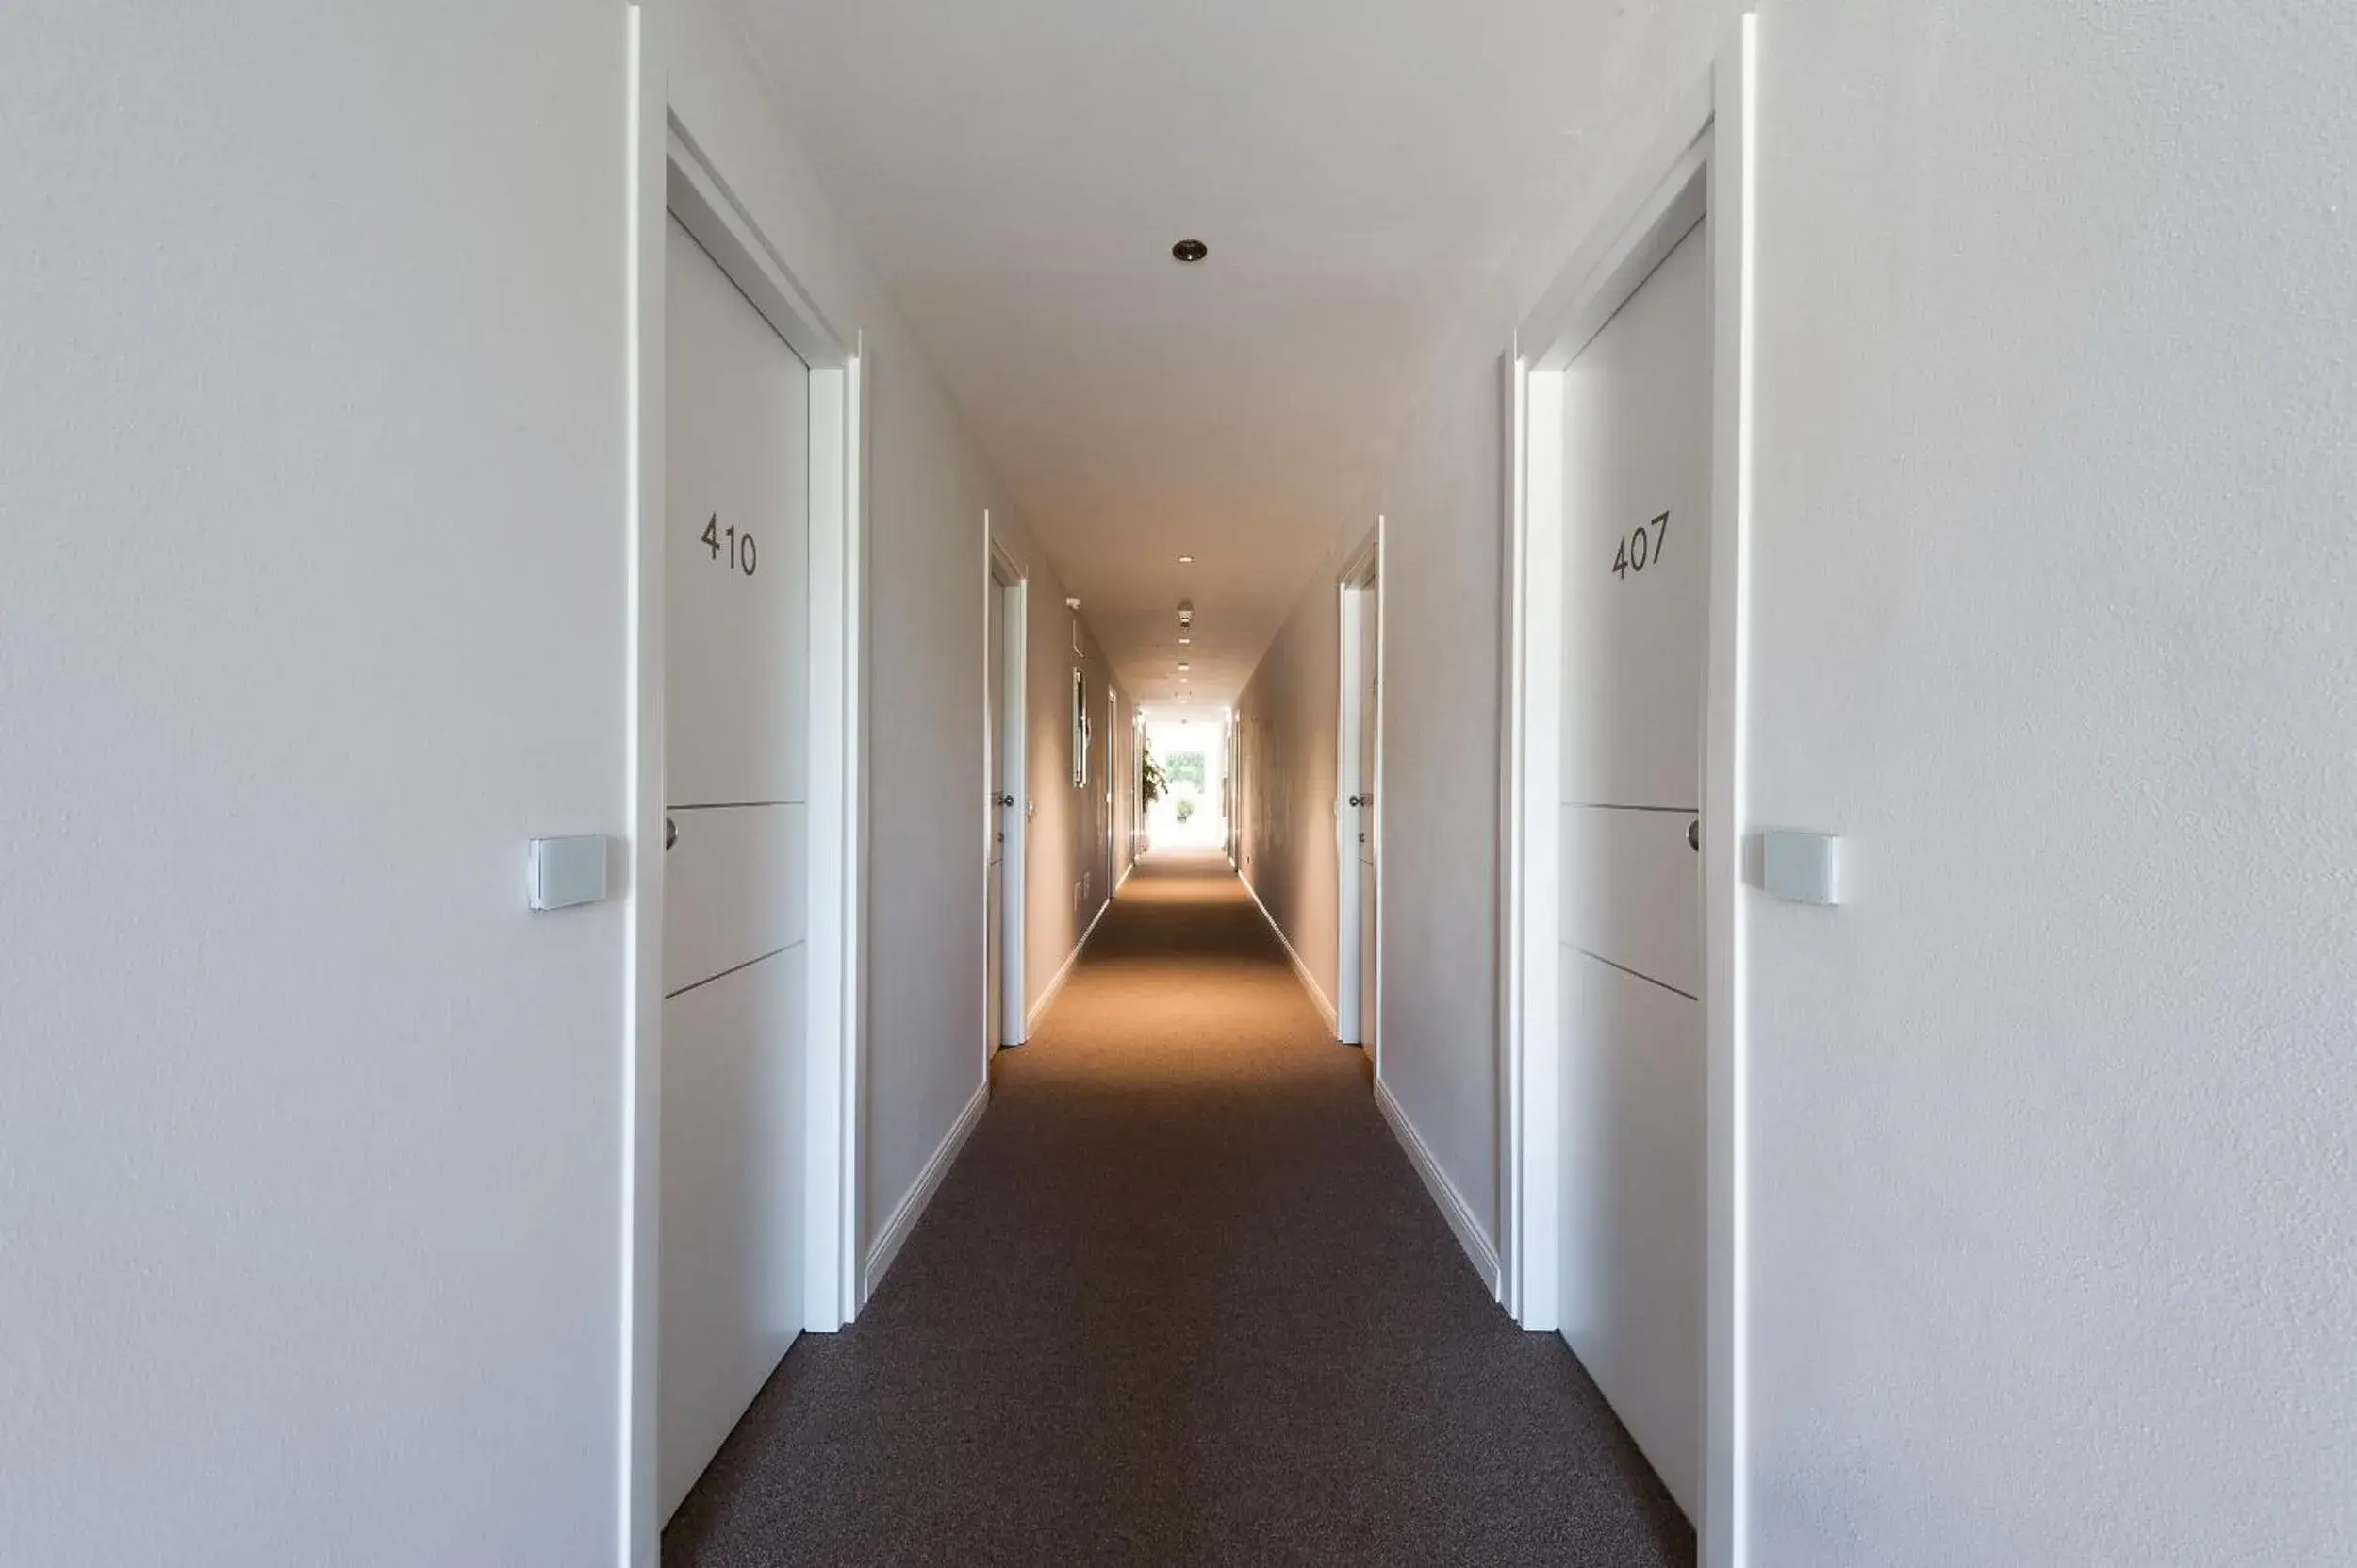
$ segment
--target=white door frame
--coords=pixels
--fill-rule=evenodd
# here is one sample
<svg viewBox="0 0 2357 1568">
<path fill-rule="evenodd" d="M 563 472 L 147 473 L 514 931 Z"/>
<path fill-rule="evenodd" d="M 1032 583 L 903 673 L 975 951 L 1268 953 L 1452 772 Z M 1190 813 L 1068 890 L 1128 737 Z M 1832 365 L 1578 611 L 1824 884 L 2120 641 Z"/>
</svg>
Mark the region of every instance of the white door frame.
<svg viewBox="0 0 2357 1568">
<path fill-rule="evenodd" d="M 626 849 L 632 900 L 625 972 L 629 1022 L 622 1110 L 621 1388 L 618 1562 L 652 1565 L 660 1549 L 656 1492 L 665 821 L 665 332 L 667 222 L 674 215 L 810 369 L 810 752 L 806 1034 L 809 1104 L 804 1329 L 837 1330 L 857 1312 L 858 1166 L 865 1070 L 863 910 L 868 833 L 864 812 L 867 732 L 862 651 L 865 615 L 865 433 L 869 423 L 860 340 L 831 326 L 668 105 L 668 41 L 662 13 L 630 8 L 632 157 L 627 176 L 633 258 L 628 276 L 629 429 L 626 479 L 634 553 L 628 616 L 631 631 L 627 779 L 634 830 Z"/>
<path fill-rule="evenodd" d="M 985 549 L 985 592 L 1007 595 L 1000 633 L 1005 641 L 999 721 L 1005 733 L 999 743 L 1003 770 L 997 792 L 1013 798 L 1013 806 L 997 808 L 1006 836 L 1000 845 L 1001 881 L 999 949 L 1001 959 L 999 1041 L 1006 1047 L 1020 1046 L 1028 1037 L 1028 1013 L 1024 1003 L 1026 882 L 1029 817 L 1027 692 L 1029 586 L 1027 573 L 991 532 L 989 511 L 982 514 Z M 984 704 L 987 710 L 989 652 L 985 645 L 981 663 Z M 992 1049 L 985 1019 L 983 1054 L 986 1073 Z M 985 602 L 984 637 L 988 637 L 988 606 Z M 991 769 L 991 758 L 983 764 L 986 779 Z"/>
<path fill-rule="evenodd" d="M 1752 157 L 1757 19 L 1740 17 L 1707 80 L 1688 99 L 1663 140 L 1518 332 L 1507 370 L 1508 700 L 1505 753 L 1502 1097 L 1502 1285 L 1506 1305 L 1525 1329 L 1559 1326 L 1559 954 L 1561 716 L 1565 696 L 1561 622 L 1564 371 L 1696 221 L 1708 213 L 1712 299 L 1712 480 L 1701 811 L 1707 1116 L 1706 1340 L 1704 1517 L 1697 1521 L 1706 1568 L 1742 1568 L 1746 1529 L 1747 1368 L 1743 1332 L 1747 1239 L 1745 1051 L 1741 1000 L 1744 943 L 1741 857 L 1751 414 Z"/>
<path fill-rule="evenodd" d="M 1375 528 L 1338 572 L 1338 743 L 1335 807 L 1337 863 L 1337 965 L 1335 1008 L 1336 1039 L 1357 1045 L 1363 1039 L 1360 966 L 1363 945 L 1358 810 L 1347 802 L 1352 787 L 1375 797 L 1368 829 L 1379 874 L 1382 790 L 1383 591 L 1382 549 L 1384 521 L 1379 514 Z M 1375 620 L 1373 683 L 1367 682 L 1361 662 L 1367 643 L 1360 622 L 1367 602 L 1372 597 Z M 1380 1015 L 1382 900 L 1378 895 L 1375 920 L 1376 1013 Z M 1364 750 L 1361 744 L 1365 725 L 1374 726 L 1374 778 L 1360 779 Z M 1378 1076 L 1381 1031 L 1376 1040 Z"/>
</svg>

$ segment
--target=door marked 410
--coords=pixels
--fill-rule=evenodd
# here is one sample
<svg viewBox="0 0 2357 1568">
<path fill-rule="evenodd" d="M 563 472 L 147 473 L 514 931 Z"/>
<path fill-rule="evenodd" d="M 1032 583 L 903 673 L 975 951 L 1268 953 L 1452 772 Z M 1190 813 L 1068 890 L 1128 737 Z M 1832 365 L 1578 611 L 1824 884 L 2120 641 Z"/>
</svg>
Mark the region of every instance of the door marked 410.
<svg viewBox="0 0 2357 1568">
<path fill-rule="evenodd" d="M 755 574 L 757 554 L 755 538 L 749 532 L 741 535 L 733 525 L 725 530 L 725 543 L 729 567 L 750 576 Z M 718 563 L 723 548 L 723 536 L 715 512 L 700 540 L 708 547 L 712 560 Z"/>
</svg>

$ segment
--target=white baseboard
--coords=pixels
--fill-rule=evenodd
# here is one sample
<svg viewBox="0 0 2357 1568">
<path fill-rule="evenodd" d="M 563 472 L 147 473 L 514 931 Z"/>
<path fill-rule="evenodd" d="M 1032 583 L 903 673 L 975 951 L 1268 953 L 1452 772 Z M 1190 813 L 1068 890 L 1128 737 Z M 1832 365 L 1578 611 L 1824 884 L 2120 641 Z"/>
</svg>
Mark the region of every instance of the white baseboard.
<svg viewBox="0 0 2357 1568">
<path fill-rule="evenodd" d="M 1089 941 L 1112 906 L 1110 896 L 1099 907 L 1063 965 L 1026 1015 L 1024 1035 L 1028 1039 L 1072 974 Z"/>
<path fill-rule="evenodd" d="M 1311 1000 L 1325 1020 L 1329 1032 L 1338 1029 L 1338 1016 L 1335 1006 L 1323 992 L 1313 972 L 1295 949 L 1277 920 L 1267 909 L 1249 880 L 1239 872 L 1239 879 L 1285 950 Z"/>
<path fill-rule="evenodd" d="M 1501 1286 L 1501 1269 L 1495 1249 L 1481 1230 L 1469 1207 L 1443 1172 L 1405 1112 L 1379 1078 L 1374 1089 L 1376 1103 L 1493 1299 L 1498 1298 Z"/>
<path fill-rule="evenodd" d="M 864 1271 L 860 1300 L 863 1307 L 872 1297 L 877 1287 L 898 1255 L 987 1107 L 990 1088 L 986 1081 L 977 1089 L 891 1216 L 890 1221 L 868 1252 Z"/>
</svg>

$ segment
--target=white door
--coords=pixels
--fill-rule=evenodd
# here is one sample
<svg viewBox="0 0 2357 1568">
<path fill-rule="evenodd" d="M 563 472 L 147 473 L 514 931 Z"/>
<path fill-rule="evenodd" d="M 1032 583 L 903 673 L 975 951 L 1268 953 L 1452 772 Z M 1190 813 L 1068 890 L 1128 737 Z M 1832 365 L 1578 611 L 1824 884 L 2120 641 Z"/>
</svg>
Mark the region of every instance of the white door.
<svg viewBox="0 0 2357 1568">
<path fill-rule="evenodd" d="M 1562 827 L 1563 1333 L 1690 1518 L 1700 1507 L 1703 1465 L 1706 1124 L 1700 858 L 1689 842 L 1700 805 L 1710 447 L 1710 371 L 1707 239 L 1698 223 L 1569 367 L 1565 379 L 1565 675 Z"/>
<path fill-rule="evenodd" d="M 1338 1038 L 1345 1044 L 1371 1046 L 1374 1038 L 1376 849 L 1374 802 L 1376 732 L 1376 595 L 1372 586 L 1352 581 L 1341 590 L 1339 683 L 1341 693 L 1336 801 L 1338 895 L 1336 1026 Z"/>
<path fill-rule="evenodd" d="M 984 817 L 987 858 L 986 976 L 987 1042 L 993 1053 L 1004 1044 L 1005 942 L 1005 852 L 1009 797 L 1006 792 L 1004 699 L 1006 664 L 1005 651 L 1006 596 L 1003 586 L 992 578 L 986 591 L 986 797 Z"/>
<path fill-rule="evenodd" d="M 1377 995 L 1378 879 L 1375 794 L 1379 727 L 1378 597 L 1371 586 L 1353 593 L 1358 602 L 1359 685 L 1357 872 L 1359 883 L 1358 1039 L 1374 1062 L 1378 1024 Z"/>
<path fill-rule="evenodd" d="M 676 220 L 670 223 L 667 261 L 666 811 L 676 835 L 666 860 L 660 1213 L 659 1505 L 668 1519 L 799 1333 L 804 1313 L 806 833 L 808 717 L 808 370 Z"/>
</svg>

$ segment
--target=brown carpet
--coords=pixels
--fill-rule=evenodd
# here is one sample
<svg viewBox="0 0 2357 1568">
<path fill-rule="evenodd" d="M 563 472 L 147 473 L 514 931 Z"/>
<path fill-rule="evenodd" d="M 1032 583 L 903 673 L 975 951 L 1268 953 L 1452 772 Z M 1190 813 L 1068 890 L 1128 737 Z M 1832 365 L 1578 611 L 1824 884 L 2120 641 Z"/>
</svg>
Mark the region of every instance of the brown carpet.
<svg viewBox="0 0 2357 1568">
<path fill-rule="evenodd" d="M 840 1335 L 801 1338 L 665 1533 L 663 1561 L 677 1568 L 798 1563 L 1685 1564 L 1694 1560 L 1693 1534 L 1558 1337 L 1522 1333 L 1489 1298 L 1373 1103 L 1356 1051 L 1332 1042 L 1260 915 L 1218 859 L 1151 857 L 1133 875 L 1032 1042 L 1003 1056 L 991 1107 L 860 1322 Z"/>
</svg>

